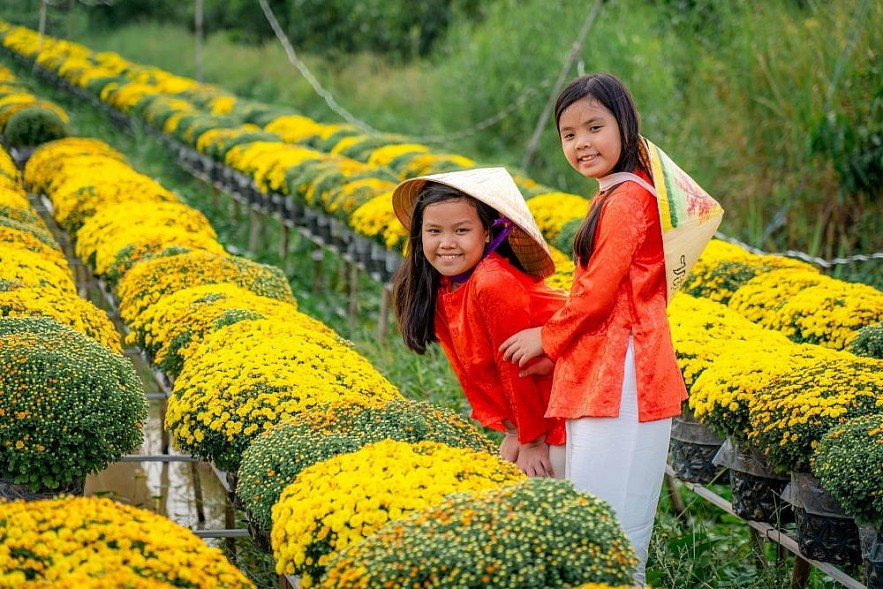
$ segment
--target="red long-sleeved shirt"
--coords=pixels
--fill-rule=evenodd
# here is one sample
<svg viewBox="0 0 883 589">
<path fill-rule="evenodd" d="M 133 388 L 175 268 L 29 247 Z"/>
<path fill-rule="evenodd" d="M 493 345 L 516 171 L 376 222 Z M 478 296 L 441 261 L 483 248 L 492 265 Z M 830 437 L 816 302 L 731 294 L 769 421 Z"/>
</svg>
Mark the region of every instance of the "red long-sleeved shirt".
<svg viewBox="0 0 883 589">
<path fill-rule="evenodd" d="M 552 384 L 551 375 L 543 377 L 518 377 L 519 366 L 504 360 L 498 347 L 510 336 L 526 328 L 541 326 L 564 302 L 566 294 L 551 288 L 541 281 L 516 269 L 501 255 L 492 252 L 475 269 L 470 278 L 457 289 L 452 291 L 449 280 L 444 279 L 440 288 L 435 318 L 436 335 L 472 408 L 472 417 L 484 426 L 503 431 L 502 421 L 508 420 L 516 425 L 520 443 L 528 443 L 545 433 L 548 444 L 564 444 L 565 434 L 563 420 L 545 417 Z"/>
<path fill-rule="evenodd" d="M 666 312 L 666 291 L 663 247 L 657 200 L 653 195 L 635 182 L 626 182 L 616 188 L 603 204 L 595 236 L 595 251 L 586 268 L 577 263 L 571 294 L 564 306 L 546 323 L 541 332 L 544 352 L 555 361 L 554 385 L 547 415 L 566 419 L 618 416 L 623 378 L 623 365 L 630 333 L 633 338 L 636 369 L 639 421 L 644 422 L 678 415 L 687 393 L 676 359 Z"/>
</svg>

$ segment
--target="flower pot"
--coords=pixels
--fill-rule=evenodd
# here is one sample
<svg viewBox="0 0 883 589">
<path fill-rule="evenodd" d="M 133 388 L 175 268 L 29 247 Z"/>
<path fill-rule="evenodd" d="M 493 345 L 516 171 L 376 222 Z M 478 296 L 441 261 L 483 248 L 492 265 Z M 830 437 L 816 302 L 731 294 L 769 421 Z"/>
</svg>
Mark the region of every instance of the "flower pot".
<svg viewBox="0 0 883 589">
<path fill-rule="evenodd" d="M 713 463 L 713 459 L 725 441 L 705 425 L 699 422 L 689 413 L 685 413 L 673 419 L 669 451 L 672 469 L 679 479 L 690 482 L 704 484 L 712 482 L 720 476 L 724 468 Z"/>
<path fill-rule="evenodd" d="M 781 495 L 788 483 L 788 478 L 774 473 L 768 465 L 763 455 L 751 448 L 741 446 L 728 438 L 713 459 L 714 464 L 729 468 L 733 512 L 743 519 L 758 521 L 780 526 L 793 521 L 793 513 Z"/>
<path fill-rule="evenodd" d="M 348 250 L 349 245 L 352 240 L 352 233 L 346 225 L 346 224 L 339 220 L 332 217 L 330 220 L 331 246 L 339 252 L 344 252 Z"/>
<path fill-rule="evenodd" d="M 224 473 L 228 490 L 227 494 L 230 502 L 236 509 L 244 509 L 244 506 L 236 493 L 238 482 L 238 475 L 236 472 L 226 471 Z"/>
<path fill-rule="evenodd" d="M 867 589 L 883 589 L 883 530 L 869 526 L 862 526 L 858 526 L 860 550 L 865 569 L 865 577 Z"/>
<path fill-rule="evenodd" d="M 861 555 L 859 541 L 858 530 L 853 518 L 845 514 L 831 494 L 822 487 L 816 477 L 807 473 L 791 473 L 791 481 L 783 495 L 794 507 L 797 526 L 797 541 L 801 554 L 808 558 L 836 564 L 859 564 Z"/>
<path fill-rule="evenodd" d="M 262 528 L 253 522 L 251 518 L 247 518 L 247 527 L 254 546 L 260 551 L 271 555 L 273 554 L 270 531 Z"/>
<path fill-rule="evenodd" d="M 85 477 L 76 479 L 68 484 L 55 489 L 43 489 L 35 491 L 31 490 L 28 485 L 13 482 L 13 480 L 5 478 L 0 478 L 0 499 L 9 500 L 17 500 L 32 501 L 46 499 L 50 499 L 63 494 L 68 495 L 83 496 L 85 485 Z"/>
<path fill-rule="evenodd" d="M 294 197 L 288 196 L 286 200 L 286 218 L 295 226 L 302 226 L 304 222 L 305 209 L 303 204 L 295 200 Z"/>
</svg>

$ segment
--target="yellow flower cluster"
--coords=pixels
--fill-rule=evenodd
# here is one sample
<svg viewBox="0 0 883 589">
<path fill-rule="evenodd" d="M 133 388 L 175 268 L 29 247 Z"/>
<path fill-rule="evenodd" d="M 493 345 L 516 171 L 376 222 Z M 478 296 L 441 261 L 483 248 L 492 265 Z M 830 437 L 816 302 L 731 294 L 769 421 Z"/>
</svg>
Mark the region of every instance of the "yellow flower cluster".
<svg viewBox="0 0 883 589">
<path fill-rule="evenodd" d="M 275 191 L 284 194 L 289 194 L 289 187 L 286 181 L 286 174 L 289 168 L 310 160 L 327 158 L 326 154 L 305 147 L 269 141 L 255 141 L 234 146 L 226 153 L 225 164 L 251 177 L 262 191 L 267 192 Z"/>
<path fill-rule="evenodd" d="M 108 205 L 86 220 L 76 234 L 76 253 L 83 260 L 90 264 L 97 275 L 104 275 L 116 261 L 120 251 L 126 248 L 137 248 L 142 244 L 185 247 L 219 253 L 225 252 L 223 246 L 218 242 L 216 233 L 203 213 L 181 202 L 126 202 Z M 139 223 L 131 223 L 133 218 L 139 219 Z"/>
<path fill-rule="evenodd" d="M 115 353 L 122 353 L 118 333 L 106 314 L 92 303 L 77 296 L 72 274 L 63 252 L 42 220 L 27 201 L 16 169 L 9 155 L 0 148 L 0 178 L 4 179 L 0 191 L 0 316 L 24 317 L 37 316 L 50 317 L 94 339 Z"/>
<path fill-rule="evenodd" d="M 414 443 L 425 441 L 441 442 L 454 447 L 464 447 L 489 453 L 496 453 L 496 445 L 472 422 L 453 411 L 427 403 L 401 399 L 391 401 L 351 397 L 303 411 L 257 437 L 244 452 L 235 493 L 244 506 L 251 524 L 268 533 L 272 526 L 272 507 L 279 499 L 283 490 L 306 468 L 337 455 L 354 451 L 368 444 L 388 439 Z"/>
<path fill-rule="evenodd" d="M 0 247 L 21 251 L 25 250 L 33 253 L 49 262 L 53 263 L 64 272 L 68 272 L 69 268 L 63 252 L 51 233 L 38 218 L 31 220 L 23 213 L 31 209 L 29 205 L 26 209 L 15 211 L 8 209 L 0 209 Z"/>
<path fill-rule="evenodd" d="M 399 391 L 367 361 L 343 340 L 323 333 L 278 321 L 258 319 L 236 323 L 206 336 L 183 367 L 168 403 L 165 425 L 169 429 L 178 448 L 215 462 L 223 470 L 236 470 L 243 451 L 257 434 L 311 407 L 351 397 L 373 398 L 387 400 L 400 397 Z"/>
<path fill-rule="evenodd" d="M 68 326 L 81 333 L 90 337 L 110 350 L 119 354 L 123 353 L 119 333 L 104 311 L 85 299 L 50 288 L 22 287 L 4 291 L 0 288 L 0 316 L 22 317 L 29 316 L 51 317 L 60 323 Z M 0 280 L 4 279 L 5 271 L 0 271 Z"/>
<path fill-rule="evenodd" d="M 25 589 L 50 586 L 95 589 L 110 587 L 180 587 L 212 589 L 217 588 L 250 588 L 255 586 L 216 548 L 210 547 L 187 529 L 162 516 L 103 498 L 62 497 L 50 500 L 0 503 L 0 586 Z"/>
<path fill-rule="evenodd" d="M 281 270 L 275 267 L 250 261 L 246 258 L 202 251 L 193 252 L 145 260 L 133 266 L 119 282 L 116 292 L 120 302 L 120 314 L 123 320 L 129 323 L 165 295 L 187 288 L 206 284 L 233 283 L 260 295 L 283 301 L 294 301 L 290 285 Z"/>
<path fill-rule="evenodd" d="M 783 347 L 790 348 L 793 344 L 781 334 L 767 330 L 731 311 L 727 306 L 706 298 L 696 297 L 680 292 L 673 299 L 668 308 L 668 316 L 677 358 L 688 390 L 705 369 L 721 359 L 731 356 L 737 356 L 736 351 L 768 350 L 775 351 Z"/>
<path fill-rule="evenodd" d="M 277 140 L 276 136 L 262 130 L 255 124 L 245 124 L 238 127 L 228 128 L 219 128 L 208 130 L 200 135 L 195 144 L 198 151 L 219 161 L 225 162 L 227 154 L 232 147 L 241 143 L 251 143 L 259 141 L 272 141 Z"/>
<path fill-rule="evenodd" d="M 730 437 L 741 443 L 746 443 L 751 433 L 750 414 L 758 398 L 774 380 L 826 360 L 837 358 L 839 353 L 812 346 L 804 346 L 793 344 L 756 348 L 751 341 L 734 341 L 723 344 L 730 348 L 728 353 L 721 355 L 718 360 L 709 363 L 695 380 L 690 391 L 689 406 L 696 418 L 722 435 Z"/>
<path fill-rule="evenodd" d="M 847 349 L 852 341 L 863 327 L 880 323 L 883 319 L 883 292 L 868 285 L 835 280 L 827 280 L 806 288 L 782 301 L 769 315 L 767 321 L 772 328 L 779 329 L 792 340 L 799 342 L 813 343 L 839 350 Z"/>
<path fill-rule="evenodd" d="M 729 307 L 746 318 L 759 324 L 767 329 L 779 329 L 774 320 L 775 311 L 786 301 L 809 287 L 833 280 L 813 269 L 793 269 L 789 268 L 774 270 L 759 274 L 737 289 L 732 295 L 728 303 Z"/>
<path fill-rule="evenodd" d="M 130 331 L 126 341 L 138 345 L 164 373 L 174 379 L 205 337 L 216 330 L 241 320 L 270 319 L 286 323 L 307 331 L 334 335 L 333 331 L 323 323 L 298 311 L 295 301 L 282 301 L 257 295 L 235 284 L 224 283 L 204 285 L 186 288 L 162 297 L 159 301 L 132 319 L 128 324 Z"/>
<path fill-rule="evenodd" d="M 683 290 L 689 294 L 705 297 L 726 304 L 737 289 L 757 275 L 776 269 L 789 268 L 813 271 L 814 267 L 804 262 L 779 256 L 754 254 L 737 245 L 714 239 L 708 244 L 697 261 L 683 285 Z"/>
<path fill-rule="evenodd" d="M 301 115 L 284 115 L 274 119 L 264 126 L 264 130 L 277 134 L 285 143 L 305 143 L 310 139 L 320 134 L 327 125 L 319 123 L 308 117 Z"/>
<path fill-rule="evenodd" d="M 340 156 L 336 156 L 312 162 L 307 173 L 302 175 L 289 172 L 287 176 L 291 193 L 302 198 L 306 204 L 319 208 L 323 208 L 323 202 L 329 200 L 331 191 L 337 191 L 340 185 L 350 181 L 365 179 L 383 180 L 381 172 L 361 162 Z"/>
<path fill-rule="evenodd" d="M 330 558 L 339 551 L 368 537 L 386 523 L 440 502 L 444 496 L 454 492 L 475 492 L 522 480 L 524 476 L 515 465 L 489 453 L 453 447 L 437 442 L 410 443 L 389 440 L 367 445 L 355 452 L 336 456 L 308 467 L 286 488 L 273 508 L 273 525 L 271 536 L 277 572 L 301 574 L 302 586 L 308 587 L 319 579 Z"/>
<path fill-rule="evenodd" d="M 468 157 L 456 154 L 432 153 L 418 153 L 411 156 L 404 156 L 398 159 L 393 167 L 394 171 L 398 173 L 399 178 L 403 180 L 408 178 L 451 171 L 461 170 L 476 167 L 476 162 Z"/>
<path fill-rule="evenodd" d="M 354 134 L 342 138 L 330 149 L 330 153 L 335 154 L 342 154 L 363 144 L 369 143 L 369 135 Z"/>
<path fill-rule="evenodd" d="M 178 198 L 151 178 L 137 172 L 104 145 L 93 150 L 94 143 L 88 143 L 78 139 L 63 139 L 45 145 L 37 149 L 26 165 L 24 172 L 25 183 L 33 192 L 41 192 L 52 200 L 54 218 L 66 230 L 74 232 L 99 209 L 117 203 L 156 202 L 178 202 Z"/>
<path fill-rule="evenodd" d="M 211 99 L 207 105 L 212 115 L 225 115 L 231 113 L 237 102 L 237 97 L 230 95 L 225 95 L 223 96 L 218 96 Z"/>
<path fill-rule="evenodd" d="M 349 220 L 350 226 L 359 234 L 370 238 L 381 243 L 388 249 L 395 251 L 402 251 L 409 235 L 398 221 L 393 210 L 390 191 L 376 196 L 354 210 Z"/>
<path fill-rule="evenodd" d="M 399 144 L 392 144 L 379 147 L 373 150 L 368 157 L 367 162 L 369 165 L 381 167 L 390 167 L 395 160 L 403 156 L 420 153 L 427 153 L 430 149 L 426 146 L 421 144 L 407 143 L 401 143 Z"/>
<path fill-rule="evenodd" d="M 527 205 L 546 239 L 551 241 L 557 237 L 565 224 L 574 220 L 584 218 L 588 210 L 589 200 L 581 196 L 573 194 L 560 192 L 551 192 L 537 195 L 527 200 Z"/>
<path fill-rule="evenodd" d="M 572 258 L 559 250 L 550 246 L 549 248 L 555 267 L 555 273 L 546 279 L 546 283 L 551 287 L 561 289 L 569 292 L 572 286 L 575 269 L 575 265 Z"/>
<path fill-rule="evenodd" d="M 0 280 L 23 286 L 54 289 L 71 296 L 77 296 L 77 288 L 69 268 L 62 270 L 54 260 L 45 258 L 41 255 L 24 249 L 4 248 L 0 249 Z"/>
<path fill-rule="evenodd" d="M 326 212 L 340 216 L 346 219 L 351 219 L 354 212 L 364 204 L 381 195 L 389 200 L 392 192 L 396 186 L 395 182 L 374 176 L 350 180 L 344 180 L 321 193 L 319 203 Z"/>
<path fill-rule="evenodd" d="M 856 357 L 844 352 L 840 352 L 831 357 L 785 372 L 774 379 L 756 396 L 749 412 L 748 441 L 764 453 L 773 464 L 785 471 L 809 472 L 813 454 L 822 438 L 829 430 L 850 418 L 875 413 L 883 413 L 883 360 Z"/>
<path fill-rule="evenodd" d="M 64 122 L 69 122 L 69 116 L 66 111 L 56 104 L 50 101 L 40 99 L 31 94 L 25 93 L 6 93 L 0 92 L 0 95 L 4 95 L 0 99 L 0 132 L 4 129 L 10 118 L 17 113 L 27 109 L 36 108 L 41 108 L 54 112 Z"/>
</svg>

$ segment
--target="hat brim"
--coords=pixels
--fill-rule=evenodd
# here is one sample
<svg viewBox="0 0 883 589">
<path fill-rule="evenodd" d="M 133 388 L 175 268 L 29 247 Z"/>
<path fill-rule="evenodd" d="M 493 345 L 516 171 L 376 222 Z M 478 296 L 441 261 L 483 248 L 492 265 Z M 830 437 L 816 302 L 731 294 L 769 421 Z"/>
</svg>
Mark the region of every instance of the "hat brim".
<svg viewBox="0 0 883 589">
<path fill-rule="evenodd" d="M 411 229 L 414 205 L 421 191 L 427 183 L 433 182 L 452 187 L 492 207 L 505 217 L 511 220 L 515 226 L 507 238 L 513 252 L 529 274 L 545 277 L 555 274 L 555 266 L 546 242 L 514 180 L 504 168 L 479 168 L 418 177 L 404 181 L 395 188 L 392 195 L 392 204 L 396 217 L 407 230 Z"/>
</svg>

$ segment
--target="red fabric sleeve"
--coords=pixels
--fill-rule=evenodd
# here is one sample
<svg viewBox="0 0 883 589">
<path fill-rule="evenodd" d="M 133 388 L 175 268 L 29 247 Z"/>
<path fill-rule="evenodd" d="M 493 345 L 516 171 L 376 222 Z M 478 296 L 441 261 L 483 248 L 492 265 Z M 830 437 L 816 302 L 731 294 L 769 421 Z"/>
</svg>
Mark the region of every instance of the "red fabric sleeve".
<svg viewBox="0 0 883 589">
<path fill-rule="evenodd" d="M 499 348 L 508 337 L 531 326 L 531 295 L 524 285 L 513 280 L 511 275 L 493 272 L 481 276 L 477 285 L 477 297 L 480 304 L 481 314 L 475 319 L 484 323 L 489 339 L 490 349 L 499 375 L 505 399 L 500 399 L 500 406 L 509 406 L 511 413 L 510 419 L 517 425 L 519 443 L 533 442 L 546 432 L 547 426 L 544 417 L 546 408 L 544 399 L 533 377 L 520 377 L 518 373 L 520 369 L 516 364 L 504 360 Z"/>
<path fill-rule="evenodd" d="M 597 330 L 602 327 L 612 312 L 618 290 L 628 274 L 632 258 L 644 240 L 648 225 L 644 212 L 641 192 L 647 192 L 642 188 L 625 184 L 617 188 L 607 199 L 603 206 L 596 230 L 594 253 L 585 269 L 578 268 L 571 294 L 564 306 L 547 322 L 541 332 L 544 352 L 553 360 L 557 359 L 581 334 Z"/>
</svg>

